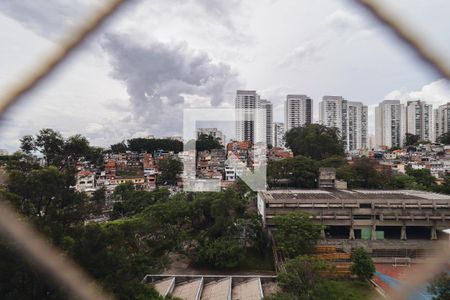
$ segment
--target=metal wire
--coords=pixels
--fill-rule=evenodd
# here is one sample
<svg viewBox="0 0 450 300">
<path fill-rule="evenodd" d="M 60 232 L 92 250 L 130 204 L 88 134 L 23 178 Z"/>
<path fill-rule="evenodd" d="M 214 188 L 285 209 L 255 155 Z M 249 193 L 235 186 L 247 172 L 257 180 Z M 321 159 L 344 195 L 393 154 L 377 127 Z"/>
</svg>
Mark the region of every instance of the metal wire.
<svg viewBox="0 0 450 300">
<path fill-rule="evenodd" d="M 78 31 L 74 32 L 67 40 L 62 42 L 60 47 L 56 52 L 49 55 L 45 58 L 41 66 L 31 69 L 21 82 L 11 88 L 0 102 L 0 120 L 4 117 L 6 112 L 16 103 L 21 99 L 24 94 L 31 91 L 39 85 L 48 76 L 56 70 L 59 65 L 65 60 L 78 48 L 79 48 L 89 35 L 93 33 L 101 25 L 119 8 L 119 6 L 126 2 L 125 0 L 111 0 L 104 7 L 89 20 L 86 21 L 83 26 L 80 27 Z"/>
<path fill-rule="evenodd" d="M 96 284 L 94 279 L 90 278 L 81 268 L 76 265 L 60 251 L 52 247 L 44 236 L 23 220 L 24 218 L 19 215 L 1 198 L 0 205 L 0 233 L 6 238 L 14 243 L 18 251 L 35 266 L 49 277 L 61 291 L 68 293 L 72 298 L 81 299 L 98 300 L 114 299 L 112 296 L 107 294 Z"/>
<path fill-rule="evenodd" d="M 17 249 L 24 257 L 29 259 L 48 275 L 57 285 L 63 287 L 72 297 L 80 299 L 112 299 L 111 295 L 106 294 L 90 277 L 60 252 L 49 245 L 45 238 L 30 225 L 23 221 L 23 217 L 17 214 L 14 209 L 0 200 L 0 234 L 17 244 Z M 0 104 L 0 121 L 11 107 L 22 99 L 25 94 L 32 91 L 65 60 L 78 48 L 82 45 L 83 41 L 91 34 L 125 2 L 125 0 L 112 0 L 66 40 L 56 52 L 48 56 L 41 66 L 30 71 L 28 76 L 6 93 Z M 351 0 L 356 4 L 364 8 L 381 23 L 391 30 L 397 37 L 401 41 L 412 49 L 420 60 L 426 63 L 439 75 L 450 80 L 450 71 L 439 57 L 429 49 L 411 32 L 405 26 L 389 15 L 387 11 L 373 1 L 367 0 Z M 432 262 L 423 266 L 414 276 L 410 276 L 409 281 L 413 286 L 428 280 L 438 273 L 447 264 L 450 252 L 443 249 L 441 255 Z M 409 293 L 410 289 L 406 288 L 390 296 L 394 299 L 398 299 Z"/>
<path fill-rule="evenodd" d="M 390 15 L 387 10 L 383 8 L 372 0 L 351 0 L 351 1 L 364 8 L 378 21 L 391 31 L 397 38 L 411 49 L 416 54 L 419 59 L 427 64 L 440 76 L 445 78 L 450 81 L 450 69 L 447 68 L 446 65 L 432 50 L 425 46 L 426 44 L 415 36 L 416 35 L 409 31 L 405 25 L 400 23 L 397 19 Z"/>
<path fill-rule="evenodd" d="M 23 217 L 19 215 L 1 199 L 0 204 L 0 234 L 17 245 L 17 250 L 42 271 L 46 273 L 52 281 L 72 298 L 91 300 L 115 299 L 100 288 L 91 277 L 83 271 L 61 252 L 49 245 L 46 239 L 31 226 L 25 222 Z M 98 12 L 65 41 L 61 43 L 60 48 L 45 59 L 41 66 L 29 71 L 28 75 L 18 84 L 8 91 L 0 103 L 0 120 L 4 117 L 8 110 L 15 104 L 20 101 L 27 92 L 31 92 L 65 60 L 102 24 L 126 1 L 123 0 L 112 0 Z"/>
</svg>

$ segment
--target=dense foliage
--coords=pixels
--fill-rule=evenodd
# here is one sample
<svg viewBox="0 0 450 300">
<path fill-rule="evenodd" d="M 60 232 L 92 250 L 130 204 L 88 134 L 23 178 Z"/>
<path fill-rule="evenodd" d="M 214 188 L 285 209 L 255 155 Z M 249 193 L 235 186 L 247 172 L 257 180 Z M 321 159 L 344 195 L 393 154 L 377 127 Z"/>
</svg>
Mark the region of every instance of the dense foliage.
<svg viewBox="0 0 450 300">
<path fill-rule="evenodd" d="M 221 143 L 220 139 L 213 137 L 212 135 L 200 134 L 196 142 L 196 149 L 197 151 L 201 151 L 217 149 L 222 149 L 223 147 Z"/>
<path fill-rule="evenodd" d="M 174 157 L 167 157 L 169 158 L 162 159 L 157 161 L 157 165 L 160 173 L 159 173 L 157 178 L 158 184 L 165 185 L 176 185 L 178 180 L 179 176 L 183 169 L 183 165 L 181 161 Z"/>
<path fill-rule="evenodd" d="M 299 256 L 285 262 L 285 271 L 280 273 L 277 279 L 280 286 L 283 290 L 293 296 L 294 299 L 317 299 L 316 296 L 321 287 L 320 283 L 326 276 L 326 274 L 332 272 L 332 267 L 328 262 L 307 256 Z"/>
<path fill-rule="evenodd" d="M 313 248 L 320 236 L 321 225 L 313 224 L 308 213 L 300 212 L 288 213 L 290 214 L 276 216 L 272 219 L 277 228 L 276 235 L 277 247 L 288 257 L 293 257 L 304 254 L 308 254 L 312 252 Z"/>
<path fill-rule="evenodd" d="M 261 220 L 248 205 L 253 194 L 239 181 L 225 192 L 215 193 L 179 193 L 172 195 L 167 189 L 161 188 L 151 192 L 138 190 L 131 184 L 119 185 L 109 199 L 105 189 L 99 189 L 90 197 L 74 189 L 75 175 L 72 165 L 76 158 L 87 157 L 94 150 L 83 136 L 74 136 L 65 140 L 57 131 L 43 130 L 35 137 L 28 136 L 22 139 L 22 148 L 27 153 L 1 157 L 0 162 L 6 169 L 9 177 L 5 188 L 0 189 L 0 197 L 8 201 L 54 245 L 83 268 L 105 288 L 119 299 L 161 299 L 150 286 L 140 284 L 144 274 L 160 272 L 170 264 L 168 254 L 173 252 L 185 255 L 195 264 L 223 268 L 239 267 L 248 253 L 267 253 L 267 238 L 262 230 Z M 35 270 L 26 260 L 15 253 L 16 244 L 0 239 L 0 253 L 2 257 L 0 264 L 0 299 L 65 299 L 64 291 L 60 291 L 44 276 Z M 175 159 L 165 159 L 166 165 L 159 165 L 163 173 L 164 182 L 174 183 L 180 171 L 180 162 Z M 100 214 L 107 201 L 113 200 L 114 205 L 111 222 L 95 223 L 88 218 Z M 38 151 L 46 158 L 48 165 L 42 167 L 31 154 Z"/>
<path fill-rule="evenodd" d="M 311 124 L 301 127 L 297 127 L 292 129 L 286 133 L 286 144 L 293 152 L 295 156 L 302 155 L 316 160 L 320 160 L 335 155 L 344 156 L 344 146 L 338 129 L 328 127 L 318 124 Z"/>
<path fill-rule="evenodd" d="M 273 161 L 269 161 L 267 169 L 267 181 L 272 186 L 281 186 L 286 185 L 282 182 L 286 180 L 288 186 L 303 188 L 312 188 L 316 187 L 316 182 L 318 175 L 318 164 L 313 160 L 307 157 L 301 156 L 296 156 L 296 157 Z"/>
<path fill-rule="evenodd" d="M 135 138 L 127 140 L 128 147 L 127 147 L 129 151 L 144 152 L 153 153 L 154 151 L 163 150 L 167 152 L 172 151 L 176 153 L 183 151 L 183 143 L 178 140 L 167 138 L 158 139 L 142 138 Z"/>
<path fill-rule="evenodd" d="M 437 142 L 442 144 L 449 145 L 450 145 L 450 132 L 446 132 L 448 133 L 445 133 L 441 135 L 437 138 Z"/>
<path fill-rule="evenodd" d="M 356 275 L 360 280 L 368 280 L 372 278 L 375 271 L 375 266 L 373 262 L 371 257 L 364 248 L 357 248 L 352 254 L 352 263 L 351 270 L 352 274 Z"/>
<path fill-rule="evenodd" d="M 60 132 L 47 128 L 46 128 L 39 131 L 39 133 L 35 136 L 27 135 L 20 139 L 21 144 L 20 149 L 26 154 L 31 154 L 35 152 L 38 152 L 43 155 L 48 165 L 52 165 L 60 167 L 73 167 L 74 163 L 80 158 L 83 157 L 95 164 L 101 165 L 103 162 L 103 149 L 96 147 L 91 147 L 87 139 L 79 134 L 64 139 Z"/>
</svg>

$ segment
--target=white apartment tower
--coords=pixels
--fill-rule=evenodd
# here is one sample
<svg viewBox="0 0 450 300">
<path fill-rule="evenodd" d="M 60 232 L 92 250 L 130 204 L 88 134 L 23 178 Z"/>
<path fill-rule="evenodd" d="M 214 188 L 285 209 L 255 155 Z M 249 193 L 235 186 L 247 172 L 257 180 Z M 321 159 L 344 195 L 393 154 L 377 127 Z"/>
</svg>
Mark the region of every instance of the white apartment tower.
<svg viewBox="0 0 450 300">
<path fill-rule="evenodd" d="M 285 146 L 284 136 L 285 132 L 285 125 L 284 123 L 276 122 L 273 124 L 272 133 L 273 139 L 272 143 L 271 143 L 273 147 L 277 147 L 284 148 Z"/>
<path fill-rule="evenodd" d="M 422 141 L 429 141 L 434 142 L 435 136 L 433 118 L 433 110 L 432 105 L 426 103 L 420 100 L 414 101 L 408 101 L 406 108 L 406 132 L 411 134 L 418 135 Z"/>
<path fill-rule="evenodd" d="M 285 131 L 289 131 L 291 129 L 296 127 L 300 127 L 312 123 L 312 99 L 305 95 L 287 95 L 285 102 Z"/>
<path fill-rule="evenodd" d="M 319 105 L 319 116 L 321 124 L 339 129 L 342 138 L 346 146 L 347 151 L 363 149 L 367 148 L 368 111 L 366 106 L 365 106 L 360 102 L 354 102 L 345 100 L 342 96 L 324 96 L 322 101 Z"/>
<path fill-rule="evenodd" d="M 347 134 L 346 140 L 347 142 L 347 150 L 353 150 L 366 149 L 368 145 L 368 108 L 360 102 L 353 102 L 349 101 L 347 104 L 347 120 L 346 122 L 347 130 L 345 130 Z"/>
<path fill-rule="evenodd" d="M 436 139 L 441 135 L 445 133 L 450 132 L 450 112 L 449 114 L 450 106 L 450 102 L 445 104 L 438 107 L 434 112 L 435 120 L 434 118 L 435 128 L 435 139 Z"/>
<path fill-rule="evenodd" d="M 251 141 L 252 143 L 265 142 L 267 141 L 266 126 L 266 111 L 261 109 L 261 103 L 260 96 L 253 90 L 237 90 L 235 102 L 236 116 L 236 139 L 242 141 Z"/>
<path fill-rule="evenodd" d="M 273 118 L 273 106 L 271 102 L 267 100 L 260 100 L 260 105 L 262 109 L 265 109 L 266 117 L 266 122 L 265 120 L 266 126 L 266 145 L 273 145 L 273 134 L 272 130 Z"/>
<path fill-rule="evenodd" d="M 375 137 L 376 147 L 402 147 L 404 142 L 406 130 L 406 109 L 404 105 L 400 103 L 400 100 L 383 100 L 375 109 Z"/>
</svg>

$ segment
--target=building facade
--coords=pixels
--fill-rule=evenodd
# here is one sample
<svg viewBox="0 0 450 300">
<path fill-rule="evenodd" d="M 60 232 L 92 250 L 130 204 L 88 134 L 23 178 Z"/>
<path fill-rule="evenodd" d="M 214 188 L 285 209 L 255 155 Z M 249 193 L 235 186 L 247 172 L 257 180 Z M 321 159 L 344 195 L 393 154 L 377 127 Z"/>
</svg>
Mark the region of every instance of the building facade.
<svg viewBox="0 0 450 300">
<path fill-rule="evenodd" d="M 411 134 L 418 135 L 421 141 L 429 141 L 434 142 L 435 138 L 434 126 L 433 117 L 433 110 L 432 105 L 426 103 L 420 100 L 414 101 L 408 101 L 406 108 L 406 132 Z"/>
<path fill-rule="evenodd" d="M 320 123 L 328 127 L 335 127 L 339 130 L 347 151 L 358 150 L 367 148 L 368 111 L 367 106 L 365 106 L 360 102 L 354 102 L 345 100 L 342 96 L 324 96 L 322 101 L 319 105 L 320 109 L 319 111 Z"/>
<path fill-rule="evenodd" d="M 253 143 L 263 142 L 267 142 L 266 125 L 266 111 L 261 109 L 261 103 L 260 96 L 253 90 L 237 90 L 235 102 L 236 116 L 236 139 L 240 141 L 249 141 Z"/>
<path fill-rule="evenodd" d="M 450 106 L 450 102 L 445 104 L 438 107 L 434 112 L 435 120 L 434 118 L 435 130 L 435 139 L 436 139 L 440 136 L 445 133 L 450 132 L 450 116 L 449 112 Z"/>
<path fill-rule="evenodd" d="M 265 121 L 266 129 L 266 144 L 268 145 L 272 145 L 273 137 L 272 127 L 273 121 L 273 106 L 271 102 L 267 100 L 261 100 L 260 103 L 261 109 L 265 109 L 265 113 L 266 117 Z"/>
<path fill-rule="evenodd" d="M 375 109 L 375 137 L 376 147 L 386 147 L 390 148 L 395 147 L 402 147 L 404 143 L 406 128 L 406 110 L 404 105 L 400 103 L 400 100 L 383 100 Z"/>
<path fill-rule="evenodd" d="M 285 131 L 289 131 L 291 129 L 296 127 L 300 127 L 312 123 L 313 103 L 312 99 L 305 95 L 287 95 L 284 106 L 285 112 Z"/>
<path fill-rule="evenodd" d="M 272 146 L 275 147 L 285 148 L 285 142 L 284 138 L 285 132 L 285 127 L 284 123 L 276 122 L 274 122 L 272 128 L 272 136 L 273 138 L 272 142 Z"/>
</svg>

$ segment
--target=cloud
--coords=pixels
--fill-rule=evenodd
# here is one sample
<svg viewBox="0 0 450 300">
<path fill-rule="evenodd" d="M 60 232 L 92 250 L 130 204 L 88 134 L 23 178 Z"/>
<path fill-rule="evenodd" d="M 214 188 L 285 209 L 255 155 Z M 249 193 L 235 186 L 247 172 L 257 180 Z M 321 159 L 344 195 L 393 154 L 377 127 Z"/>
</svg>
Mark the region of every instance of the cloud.
<svg viewBox="0 0 450 300">
<path fill-rule="evenodd" d="M 440 105 L 450 102 L 450 85 L 445 79 L 441 79 L 423 86 L 420 90 L 414 91 L 409 90 L 405 88 L 393 90 L 386 95 L 383 99 L 391 99 L 400 100 L 404 102 L 415 100 L 422 100 L 432 104 L 435 108 Z"/>
<path fill-rule="evenodd" d="M 282 60 L 279 64 L 280 67 L 285 67 L 290 66 L 294 64 L 298 64 L 300 62 L 310 61 L 316 62 L 321 60 L 324 58 L 320 54 L 321 49 L 325 46 L 326 42 L 318 39 L 313 39 L 315 40 L 310 40 L 303 43 L 298 46 Z"/>
<path fill-rule="evenodd" d="M 109 56 L 112 67 L 112 77 L 124 83 L 130 99 L 133 120 L 142 127 L 135 131 L 139 131 L 143 128 L 149 129 L 152 134 L 161 135 L 179 134 L 181 130 L 182 119 L 182 110 L 188 102 L 192 104 L 192 98 L 199 97 L 199 99 L 209 98 L 209 106 L 219 106 L 225 102 L 224 95 L 236 89 L 238 82 L 237 74 L 226 64 L 212 62 L 210 58 L 206 53 L 190 49 L 187 43 L 178 43 L 164 44 L 156 41 L 144 46 L 133 42 L 128 36 L 116 34 L 106 34 L 101 44 Z M 205 104 L 204 99 L 200 103 Z"/>
</svg>

